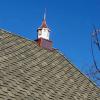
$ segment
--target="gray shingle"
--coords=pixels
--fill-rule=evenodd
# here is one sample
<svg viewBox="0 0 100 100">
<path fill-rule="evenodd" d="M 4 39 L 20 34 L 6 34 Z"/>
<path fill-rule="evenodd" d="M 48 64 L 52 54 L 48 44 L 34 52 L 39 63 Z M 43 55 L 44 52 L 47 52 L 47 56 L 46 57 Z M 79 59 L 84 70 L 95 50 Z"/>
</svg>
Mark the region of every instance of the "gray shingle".
<svg viewBox="0 0 100 100">
<path fill-rule="evenodd" d="M 100 89 L 96 87 L 93 83 L 78 70 L 62 55 L 57 51 L 55 50 L 51 51 L 41 48 L 33 41 L 28 40 L 18 36 L 10 33 L 3 30 L 0 30 L 0 100 L 49 100 L 100 100 Z"/>
</svg>

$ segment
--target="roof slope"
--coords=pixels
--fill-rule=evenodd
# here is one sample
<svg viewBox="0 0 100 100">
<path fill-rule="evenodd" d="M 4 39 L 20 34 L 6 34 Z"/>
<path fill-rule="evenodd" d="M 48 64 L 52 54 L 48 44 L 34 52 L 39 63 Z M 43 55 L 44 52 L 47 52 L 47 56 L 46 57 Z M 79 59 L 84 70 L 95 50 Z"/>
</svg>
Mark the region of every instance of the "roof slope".
<svg viewBox="0 0 100 100">
<path fill-rule="evenodd" d="M 16 35 L 11 34 L 3 30 L 0 30 L 0 100 L 100 100 L 100 89 L 99 89 L 90 81 L 73 66 L 66 58 L 57 51 L 56 50 L 52 51 L 49 51 L 39 47 L 38 46 L 34 41 L 30 41 L 20 37 Z"/>
</svg>

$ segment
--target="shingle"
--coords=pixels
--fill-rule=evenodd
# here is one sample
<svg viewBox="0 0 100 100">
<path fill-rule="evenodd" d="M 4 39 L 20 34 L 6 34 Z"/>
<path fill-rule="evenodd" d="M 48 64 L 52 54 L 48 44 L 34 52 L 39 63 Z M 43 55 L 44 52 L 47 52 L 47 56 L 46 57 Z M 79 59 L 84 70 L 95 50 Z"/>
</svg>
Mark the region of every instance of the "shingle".
<svg viewBox="0 0 100 100">
<path fill-rule="evenodd" d="M 65 57 L 56 50 L 52 51 L 44 49 L 40 47 L 34 42 L 10 33 L 3 30 L 0 30 L 0 100 L 49 100 L 99 100 L 100 98 L 100 89 L 98 88 L 86 77 L 68 61 Z"/>
</svg>

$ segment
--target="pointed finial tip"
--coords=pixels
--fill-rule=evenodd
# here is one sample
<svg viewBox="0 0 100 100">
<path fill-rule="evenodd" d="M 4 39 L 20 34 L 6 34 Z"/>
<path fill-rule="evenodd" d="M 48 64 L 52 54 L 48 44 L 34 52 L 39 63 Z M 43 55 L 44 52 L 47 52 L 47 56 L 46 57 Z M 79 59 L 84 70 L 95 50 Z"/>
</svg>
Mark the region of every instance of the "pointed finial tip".
<svg viewBox="0 0 100 100">
<path fill-rule="evenodd" d="M 46 18 L 46 7 L 45 9 L 44 16 L 44 21 Z"/>
</svg>

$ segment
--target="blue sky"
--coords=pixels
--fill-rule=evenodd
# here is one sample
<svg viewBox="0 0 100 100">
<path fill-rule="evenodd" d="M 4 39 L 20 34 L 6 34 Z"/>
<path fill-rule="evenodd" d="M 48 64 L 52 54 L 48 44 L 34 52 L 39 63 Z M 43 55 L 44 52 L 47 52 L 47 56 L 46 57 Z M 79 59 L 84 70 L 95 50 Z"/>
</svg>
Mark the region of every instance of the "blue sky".
<svg viewBox="0 0 100 100">
<path fill-rule="evenodd" d="M 84 73 L 86 74 L 87 73 L 92 60 L 91 56 L 90 37 L 90 33 L 91 33 L 93 29 L 93 25 L 97 26 L 95 27 L 100 27 L 100 0 L 0 0 L 0 28 L 10 31 L 19 35 L 27 38 L 33 40 L 35 40 L 37 35 L 37 29 L 41 24 L 43 17 L 45 7 L 47 10 L 47 23 L 50 28 L 52 31 L 50 35 L 51 35 L 51 39 L 53 42 L 53 47 L 58 49 L 60 51 L 79 69 Z"/>
</svg>

